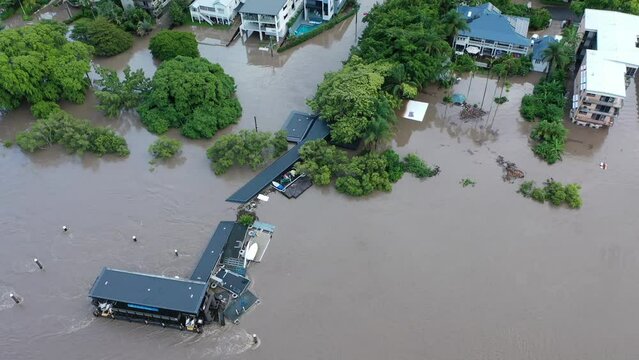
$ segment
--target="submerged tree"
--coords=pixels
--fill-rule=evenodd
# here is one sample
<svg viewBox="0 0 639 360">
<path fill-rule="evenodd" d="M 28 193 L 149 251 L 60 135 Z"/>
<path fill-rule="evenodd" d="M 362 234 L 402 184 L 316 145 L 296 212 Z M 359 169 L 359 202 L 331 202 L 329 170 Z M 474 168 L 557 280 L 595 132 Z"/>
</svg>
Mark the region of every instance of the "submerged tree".
<svg viewBox="0 0 639 360">
<path fill-rule="evenodd" d="M 183 135 L 190 138 L 211 138 L 218 130 L 237 122 L 242 110 L 238 100 L 235 95 L 235 83 L 232 77 L 225 73 L 220 65 L 210 63 L 207 59 L 178 56 L 161 64 L 158 68 L 151 82 L 151 91 L 138 109 L 143 124 L 153 133 L 163 134 L 170 128 L 180 128 Z"/>
<path fill-rule="evenodd" d="M 39 24 L 0 31 L 0 110 L 10 110 L 16 108 L 24 101 L 33 104 L 43 101 L 52 101 L 67 100 L 77 103 L 82 103 L 85 99 L 85 92 L 90 83 L 86 76 L 90 69 L 90 62 L 93 48 L 80 42 L 69 42 L 66 38 L 67 27 L 63 24 L 56 22 L 44 21 Z"/>
<path fill-rule="evenodd" d="M 75 22 L 71 35 L 73 39 L 92 45 L 95 49 L 95 54 L 99 56 L 111 56 L 119 54 L 131 48 L 133 41 L 132 35 L 113 24 L 103 17 L 99 17 L 94 20 L 85 18 L 79 20 Z"/>
<path fill-rule="evenodd" d="M 107 116 L 112 117 L 118 116 L 121 110 L 128 110 L 136 108 L 143 100 L 150 90 L 150 80 L 145 77 L 142 68 L 132 72 L 129 65 L 124 70 L 124 78 L 121 82 L 116 71 L 96 65 L 95 69 L 101 79 L 94 81 L 98 88 L 95 92 L 99 102 L 98 109 L 104 112 Z"/>
</svg>

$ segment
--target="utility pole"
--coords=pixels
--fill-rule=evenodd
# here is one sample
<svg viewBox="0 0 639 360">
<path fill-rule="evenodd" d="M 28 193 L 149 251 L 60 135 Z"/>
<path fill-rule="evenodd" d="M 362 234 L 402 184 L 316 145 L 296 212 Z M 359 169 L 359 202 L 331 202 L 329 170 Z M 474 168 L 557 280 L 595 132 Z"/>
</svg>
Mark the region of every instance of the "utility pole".
<svg viewBox="0 0 639 360">
<path fill-rule="evenodd" d="M 254 116 L 255 131 L 258 132 L 258 129 L 256 116 Z"/>
<path fill-rule="evenodd" d="M 269 44 L 270 52 L 272 57 L 274 56 L 273 53 L 273 47 L 272 40 L 272 36 L 269 36 Z"/>
<path fill-rule="evenodd" d="M 355 27 L 355 42 L 357 42 L 358 36 L 358 15 L 359 9 L 356 9 L 355 18 L 356 16 Z"/>
</svg>

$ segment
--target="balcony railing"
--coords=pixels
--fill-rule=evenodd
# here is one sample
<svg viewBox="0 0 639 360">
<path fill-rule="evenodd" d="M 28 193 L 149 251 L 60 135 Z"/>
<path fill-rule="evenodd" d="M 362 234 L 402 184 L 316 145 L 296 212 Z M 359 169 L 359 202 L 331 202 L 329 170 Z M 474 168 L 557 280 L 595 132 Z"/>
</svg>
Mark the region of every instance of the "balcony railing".
<svg viewBox="0 0 639 360">
<path fill-rule="evenodd" d="M 607 126 L 611 126 L 614 122 L 614 118 L 611 116 L 604 116 L 599 119 L 592 118 L 592 114 L 585 114 L 577 113 L 575 117 L 575 120 L 583 122 L 590 123 Z"/>
<path fill-rule="evenodd" d="M 601 96 L 596 95 L 594 96 L 590 96 L 586 94 L 584 97 L 584 101 L 596 104 L 614 107 L 619 108 L 623 106 L 623 100 L 619 98 L 614 98 L 616 99 L 611 102 L 602 100 Z"/>
</svg>

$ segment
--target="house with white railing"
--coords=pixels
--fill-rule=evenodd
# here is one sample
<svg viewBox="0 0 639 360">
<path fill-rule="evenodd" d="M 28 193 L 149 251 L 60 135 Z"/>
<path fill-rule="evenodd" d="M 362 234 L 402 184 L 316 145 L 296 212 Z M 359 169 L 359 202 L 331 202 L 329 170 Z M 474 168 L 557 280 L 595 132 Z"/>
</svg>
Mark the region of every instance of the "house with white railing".
<svg viewBox="0 0 639 360">
<path fill-rule="evenodd" d="M 303 0 L 247 0 L 239 11 L 241 18 L 241 22 L 240 29 L 247 38 L 256 31 L 259 35 L 261 41 L 264 36 L 271 36 L 275 37 L 277 42 L 283 39 L 287 30 L 287 22 L 294 17 L 297 12 L 302 10 L 303 4 Z"/>
<path fill-rule="evenodd" d="M 460 6 L 456 9 L 460 15 L 468 23 L 468 30 L 459 31 L 452 43 L 455 51 L 459 56 L 465 52 L 474 55 L 496 57 L 511 54 L 515 57 L 525 56 L 531 51 L 531 42 L 527 37 L 529 18 L 503 15 L 500 10 L 490 3 L 485 3 L 478 6 Z"/>
<path fill-rule="evenodd" d="M 195 0 L 189 7 L 191 17 L 192 21 L 205 22 L 209 24 L 217 23 L 220 24 L 231 24 L 236 16 L 238 7 L 240 6 L 240 0 Z"/>
</svg>

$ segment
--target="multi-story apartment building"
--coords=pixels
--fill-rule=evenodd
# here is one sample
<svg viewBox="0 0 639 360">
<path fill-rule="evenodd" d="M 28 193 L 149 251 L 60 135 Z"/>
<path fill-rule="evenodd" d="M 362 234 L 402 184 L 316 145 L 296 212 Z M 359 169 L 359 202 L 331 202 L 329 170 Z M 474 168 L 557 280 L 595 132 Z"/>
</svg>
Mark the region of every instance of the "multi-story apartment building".
<svg viewBox="0 0 639 360">
<path fill-rule="evenodd" d="M 576 61 L 576 74 L 574 79 L 571 118 L 572 122 L 581 125 L 597 128 L 604 126 L 612 126 L 617 118 L 624 102 L 626 91 L 631 79 L 636 76 L 639 65 L 639 16 L 611 11 L 586 9 L 579 30 L 582 40 L 577 52 Z"/>
<path fill-rule="evenodd" d="M 465 51 L 471 54 L 494 57 L 510 54 L 516 57 L 525 56 L 531 51 L 531 41 L 527 37 L 529 22 L 528 18 L 503 15 L 500 10 L 489 2 L 478 6 L 458 6 L 457 11 L 467 22 L 469 28 L 458 33 L 453 41 L 455 52 L 460 55 Z"/>
<path fill-rule="evenodd" d="M 298 11 L 302 11 L 303 4 L 303 0 L 246 0 L 245 4 L 239 10 L 242 22 L 240 28 L 244 34 L 248 37 L 254 32 L 258 32 L 261 40 L 265 36 L 274 36 L 277 42 L 284 38 L 287 30 L 287 23 Z"/>
</svg>

